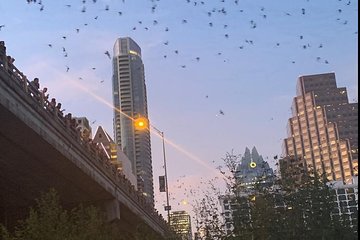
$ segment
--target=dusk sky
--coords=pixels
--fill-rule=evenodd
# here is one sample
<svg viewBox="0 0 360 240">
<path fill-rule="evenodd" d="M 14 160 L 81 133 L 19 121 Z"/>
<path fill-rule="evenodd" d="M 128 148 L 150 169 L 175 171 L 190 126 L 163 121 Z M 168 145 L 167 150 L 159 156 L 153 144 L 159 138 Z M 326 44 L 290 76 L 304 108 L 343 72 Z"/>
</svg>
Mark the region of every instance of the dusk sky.
<svg viewBox="0 0 360 240">
<path fill-rule="evenodd" d="M 7 53 L 15 59 L 15 66 L 31 80 L 35 77 L 40 78 L 40 87 L 48 87 L 50 95 L 62 103 L 65 113 L 70 112 L 75 116 L 89 118 L 94 133 L 100 124 L 111 136 L 113 133 L 112 84 L 112 62 L 104 52 L 111 52 L 116 39 L 120 37 L 131 37 L 141 47 L 144 66 L 150 124 L 165 133 L 168 176 L 172 210 L 191 210 L 192 197 L 187 196 L 190 190 L 219 175 L 216 166 L 220 165 L 227 152 L 243 154 L 246 148 L 256 146 L 257 150 L 273 168 L 275 163 L 272 156 L 281 155 L 282 140 L 287 136 L 286 127 L 287 121 L 291 116 L 290 108 L 296 93 L 296 81 L 299 76 L 331 72 L 335 72 L 338 86 L 348 88 L 350 103 L 358 100 L 358 1 L 338 0 L 205 0 L 201 1 L 187 0 L 44 0 L 29 4 L 24 0 L 1 0 L 0 5 L 0 40 L 6 41 Z M 164 175 L 161 139 L 153 133 L 151 139 L 155 190 L 158 210 L 164 215 L 165 194 L 158 191 L 158 175 Z"/>
</svg>

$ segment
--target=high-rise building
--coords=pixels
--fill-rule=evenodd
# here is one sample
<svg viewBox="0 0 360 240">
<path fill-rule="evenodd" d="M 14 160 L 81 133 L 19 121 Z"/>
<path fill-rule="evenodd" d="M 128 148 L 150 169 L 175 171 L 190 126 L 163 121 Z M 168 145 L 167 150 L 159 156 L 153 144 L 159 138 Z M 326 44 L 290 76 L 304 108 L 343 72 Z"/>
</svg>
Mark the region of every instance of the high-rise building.
<svg viewBox="0 0 360 240">
<path fill-rule="evenodd" d="M 297 96 L 294 98 L 292 106 L 292 116 L 288 122 L 288 136 L 284 141 L 283 154 L 285 159 L 291 160 L 291 164 L 302 167 L 307 171 L 310 169 L 319 173 L 325 173 L 329 180 L 341 180 L 346 182 L 350 182 L 353 175 L 357 174 L 358 154 L 358 103 L 349 103 L 346 87 L 337 87 L 336 81 L 334 72 L 322 74 L 303 76 L 299 77 L 297 84 Z"/>
<path fill-rule="evenodd" d="M 122 151 L 131 161 L 133 171 L 137 178 L 137 187 L 139 191 L 143 192 L 148 202 L 154 204 L 153 174 L 152 167 L 150 135 L 150 128 L 140 129 L 135 128 L 134 119 L 142 118 L 149 123 L 148 119 L 147 98 L 144 71 L 144 67 L 141 56 L 141 50 L 137 43 L 128 37 L 116 39 L 113 51 L 113 83 L 114 125 L 115 141 L 120 147 Z"/>
<path fill-rule="evenodd" d="M 177 236 L 181 237 L 181 240 L 192 240 L 191 220 L 191 218 L 189 214 L 185 211 L 173 211 L 170 215 L 170 225 L 173 230 L 176 234 Z"/>
</svg>

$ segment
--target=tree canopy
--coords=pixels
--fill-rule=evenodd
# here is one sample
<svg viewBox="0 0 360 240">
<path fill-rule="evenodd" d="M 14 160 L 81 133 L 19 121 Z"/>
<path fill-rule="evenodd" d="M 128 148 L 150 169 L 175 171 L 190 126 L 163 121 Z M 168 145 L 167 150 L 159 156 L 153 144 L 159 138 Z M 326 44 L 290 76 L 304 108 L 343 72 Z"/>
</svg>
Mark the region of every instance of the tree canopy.
<svg viewBox="0 0 360 240">
<path fill-rule="evenodd" d="M 158 240 L 159 236 L 154 233 L 149 227 L 144 224 L 139 224 L 136 228 L 136 233 L 124 233 L 114 224 L 107 222 L 104 213 L 94 206 L 87 206 L 79 205 L 78 207 L 68 210 L 62 207 L 57 192 L 53 189 L 48 192 L 43 194 L 40 198 L 36 200 L 36 205 L 30 209 L 29 216 L 25 220 L 21 221 L 13 232 L 8 231 L 3 225 L 0 225 L 0 239 L 7 240 L 131 240 Z"/>
<path fill-rule="evenodd" d="M 221 170 L 229 190 L 224 196 L 214 192 L 213 197 L 203 198 L 195 208 L 195 212 L 198 212 L 196 221 L 197 229 L 201 234 L 201 239 L 238 240 L 244 239 L 271 240 L 290 239 L 295 240 L 310 239 L 318 240 L 316 239 L 336 240 L 340 239 L 347 240 L 358 239 L 354 230 L 345 216 L 333 214 L 336 207 L 334 201 L 336 198 L 334 191 L 330 188 L 326 177 L 322 176 L 315 172 L 309 171 L 294 185 L 293 179 L 283 178 L 271 178 L 272 184 L 264 184 L 265 179 L 259 177 L 252 187 L 242 185 L 240 180 L 235 178 L 236 167 L 239 163 L 239 156 L 228 152 L 224 160 L 227 171 Z M 220 198 L 224 199 L 228 202 L 231 209 L 232 218 L 223 218 L 224 213 L 218 207 Z M 233 226 L 231 231 L 225 226 L 230 224 Z"/>
</svg>

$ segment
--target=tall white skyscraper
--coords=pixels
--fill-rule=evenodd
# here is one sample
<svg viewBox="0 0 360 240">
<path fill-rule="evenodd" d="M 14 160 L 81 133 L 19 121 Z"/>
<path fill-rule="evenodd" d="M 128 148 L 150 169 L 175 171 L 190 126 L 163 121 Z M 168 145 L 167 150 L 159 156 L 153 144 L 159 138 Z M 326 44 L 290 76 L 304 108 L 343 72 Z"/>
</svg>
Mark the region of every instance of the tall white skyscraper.
<svg viewBox="0 0 360 240">
<path fill-rule="evenodd" d="M 114 125 L 115 141 L 120 147 L 120 148 L 131 161 L 134 173 L 137 177 L 138 190 L 142 191 L 146 197 L 149 203 L 154 204 L 153 176 L 152 165 L 151 152 L 150 133 L 149 128 L 141 129 L 135 128 L 134 119 L 142 118 L 149 123 L 148 118 L 147 100 L 145 80 L 144 67 L 141 56 L 141 49 L 134 40 L 128 37 L 116 39 L 113 51 L 113 101 L 115 109 L 114 112 Z"/>
</svg>

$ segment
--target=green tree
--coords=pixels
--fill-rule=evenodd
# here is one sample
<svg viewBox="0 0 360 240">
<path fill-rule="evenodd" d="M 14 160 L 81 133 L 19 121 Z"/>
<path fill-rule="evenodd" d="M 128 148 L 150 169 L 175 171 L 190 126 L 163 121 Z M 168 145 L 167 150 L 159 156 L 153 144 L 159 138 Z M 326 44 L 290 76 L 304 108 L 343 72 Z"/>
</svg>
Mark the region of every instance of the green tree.
<svg viewBox="0 0 360 240">
<path fill-rule="evenodd" d="M 226 194 L 231 202 L 233 218 L 232 222 L 234 229 L 231 233 L 225 232 L 224 227 L 225 223 L 218 218 L 221 214 L 216 207 L 214 197 L 208 197 L 215 194 L 219 198 L 221 194 L 215 192 L 206 194 L 207 197 L 203 198 L 194 210 L 199 213 L 197 221 L 199 228 L 203 230 L 203 239 L 221 239 L 228 240 L 255 239 L 280 240 L 285 239 L 300 240 L 305 239 L 338 240 L 336 239 L 349 240 L 358 239 L 347 218 L 333 214 L 335 207 L 334 203 L 335 195 L 334 191 L 329 187 L 328 181 L 325 176 L 320 175 L 309 168 L 305 172 L 303 168 L 295 169 L 291 169 L 291 172 L 287 172 L 282 169 L 282 174 L 283 178 L 273 178 L 273 184 L 267 185 L 263 185 L 265 178 L 259 178 L 254 188 L 249 191 L 235 179 L 236 167 L 239 162 L 239 156 L 232 153 L 227 153 L 224 159 L 225 168 L 219 167 L 220 172 L 223 174 L 227 186 L 227 190 Z M 301 178 L 293 178 L 291 173 L 295 170 L 301 173 Z M 211 216 L 216 216 L 213 221 Z M 210 190 L 214 187 L 210 186 Z"/>
<path fill-rule="evenodd" d="M 136 232 L 123 232 L 119 227 L 117 223 L 108 222 L 104 213 L 94 206 L 89 206 L 85 207 L 81 205 L 71 210 L 67 210 L 62 207 L 60 203 L 59 197 L 55 190 L 51 189 L 50 191 L 42 195 L 36 202 L 35 207 L 31 208 L 27 219 L 19 223 L 14 232 L 9 232 L 5 227 L 0 224 L 0 239 L 3 240 L 154 240 L 163 239 L 152 229 L 144 223 L 139 223 L 136 227 Z M 174 235 L 167 239 L 179 239 Z"/>
<path fill-rule="evenodd" d="M 209 182 L 210 189 L 204 191 L 203 195 L 205 196 L 201 199 L 196 201 L 194 208 L 195 217 L 196 221 L 195 224 L 197 232 L 201 232 L 202 239 L 209 240 L 215 240 L 222 239 L 226 234 L 224 228 L 224 222 L 222 222 L 221 212 L 218 205 L 218 201 L 219 193 L 213 184 Z"/>
<path fill-rule="evenodd" d="M 106 222 L 103 214 L 99 210 L 94 207 L 85 207 L 81 206 L 70 211 L 68 211 L 61 207 L 58 195 L 55 190 L 50 190 L 49 192 L 42 195 L 36 202 L 36 206 L 30 209 L 29 217 L 26 220 L 22 221 L 13 233 L 9 233 L 4 226 L 1 226 L 0 231 L 0 237 L 5 240 L 98 240 L 123 239 L 120 237 L 115 238 L 115 237 L 111 228 Z"/>
<path fill-rule="evenodd" d="M 357 239 L 357 236 L 351 228 L 350 224 L 344 216 L 337 216 L 333 214 L 335 208 L 334 201 L 336 198 L 335 194 L 329 186 L 326 178 L 311 170 L 310 169 L 300 182 L 300 187 L 289 190 L 286 193 L 287 216 L 288 222 L 289 237 L 293 239 L 325 239 L 329 240 L 336 239 Z"/>
</svg>

